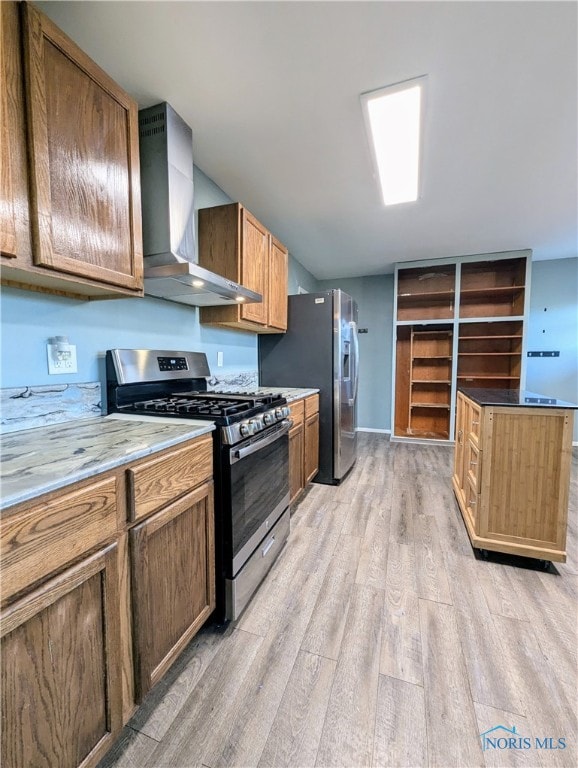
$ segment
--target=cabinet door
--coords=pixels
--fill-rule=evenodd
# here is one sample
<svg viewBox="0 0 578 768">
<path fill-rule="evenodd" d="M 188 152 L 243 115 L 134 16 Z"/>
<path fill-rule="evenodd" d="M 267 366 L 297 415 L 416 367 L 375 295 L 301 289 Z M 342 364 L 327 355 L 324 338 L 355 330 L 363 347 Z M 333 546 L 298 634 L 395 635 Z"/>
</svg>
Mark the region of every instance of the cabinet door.
<svg viewBox="0 0 578 768">
<path fill-rule="evenodd" d="M 134 644 L 136 675 L 137 700 L 141 700 L 147 692 L 164 674 L 212 612 L 215 606 L 213 482 L 204 484 L 175 503 L 171 504 L 136 527 L 131 531 Z"/>
<path fill-rule="evenodd" d="M 471 529 L 475 534 L 479 533 L 477 524 L 478 516 L 478 508 L 480 500 L 480 495 L 478 494 L 476 485 L 467 476 L 465 491 L 466 497 L 465 506 L 465 510 L 470 522 Z"/>
<path fill-rule="evenodd" d="M 467 440 L 466 427 L 466 421 L 467 403 L 461 393 L 458 393 L 456 405 L 457 407 L 455 444 L 454 453 L 454 466 L 453 483 L 456 493 L 459 494 L 462 504 L 465 504 L 465 444 Z"/>
<path fill-rule="evenodd" d="M 9 608 L 2 614 L 2 722 L 1 763 L 12 768 L 69 768 L 94 766 L 111 747 L 121 727 L 121 696 L 119 654 L 119 620 L 117 554 L 115 544 L 63 573 Z"/>
<path fill-rule="evenodd" d="M 250 289 L 259 293 L 263 296 L 263 302 L 241 305 L 241 319 L 266 325 L 268 318 L 268 303 L 267 299 L 269 266 L 269 232 L 248 212 L 243 208 L 241 226 L 242 249 L 241 258 L 241 283 Z"/>
<path fill-rule="evenodd" d="M 30 254 L 30 238 L 28 216 L 27 171 L 26 162 L 26 140 L 24 122 L 24 97 L 22 85 L 22 66 L 20 56 L 20 33 L 18 13 L 18 4 L 14 2 L 1 2 L 0 7 L 0 25 L 1 43 L 0 52 L 2 85 L 0 94 L 0 255 L 15 262 L 22 253 Z"/>
<path fill-rule="evenodd" d="M 24 4 L 25 73 L 28 97 L 28 131 L 30 159 L 31 215 L 35 264 L 58 271 L 131 289 L 142 290 L 142 239 L 141 235 L 137 105 L 116 84 L 46 17 L 32 6 Z"/>
<path fill-rule="evenodd" d="M 294 501 L 304 487 L 303 474 L 304 476 L 304 446 L 303 425 L 301 424 L 292 428 L 289 433 L 289 474 L 290 496 L 290 504 Z"/>
<path fill-rule="evenodd" d="M 305 420 L 304 449 L 304 481 L 306 485 L 317 474 L 319 467 L 319 413 L 316 413 Z"/>
<path fill-rule="evenodd" d="M 288 274 L 288 250 L 271 236 L 270 243 L 269 277 L 268 300 L 269 304 L 268 315 L 268 326 L 284 331 L 287 331 L 287 302 Z"/>
</svg>

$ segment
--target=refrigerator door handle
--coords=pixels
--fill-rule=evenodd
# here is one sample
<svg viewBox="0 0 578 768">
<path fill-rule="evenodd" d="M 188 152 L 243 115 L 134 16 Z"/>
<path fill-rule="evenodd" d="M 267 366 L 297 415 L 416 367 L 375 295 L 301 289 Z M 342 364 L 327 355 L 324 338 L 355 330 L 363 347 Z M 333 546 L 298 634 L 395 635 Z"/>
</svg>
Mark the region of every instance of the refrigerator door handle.
<svg viewBox="0 0 578 768">
<path fill-rule="evenodd" d="M 354 359 L 354 376 L 352 394 L 352 398 L 350 404 L 353 405 L 357 399 L 358 387 L 359 356 L 359 346 L 357 325 L 355 321 L 351 321 L 350 323 L 352 339 L 353 339 L 354 353 L 353 357 Z"/>
</svg>

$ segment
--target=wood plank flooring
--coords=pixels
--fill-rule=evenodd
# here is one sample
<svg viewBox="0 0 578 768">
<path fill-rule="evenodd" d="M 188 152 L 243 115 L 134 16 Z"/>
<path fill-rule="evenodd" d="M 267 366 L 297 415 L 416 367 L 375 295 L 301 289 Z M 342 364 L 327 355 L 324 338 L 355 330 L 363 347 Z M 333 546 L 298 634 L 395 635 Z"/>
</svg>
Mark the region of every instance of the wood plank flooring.
<svg viewBox="0 0 578 768">
<path fill-rule="evenodd" d="M 313 484 L 293 511 L 291 536 L 277 563 L 240 619 L 227 627 L 205 626 L 163 681 L 150 694 L 99 768 L 330 768 L 337 767 L 462 768 L 514 766 L 573 766 L 577 765 L 578 530 L 578 454 L 574 450 L 569 517 L 568 562 L 541 572 L 536 563 L 496 554 L 488 562 L 475 557 L 450 487 L 453 448 L 392 443 L 383 435 L 359 433 L 359 458 L 351 474 L 337 487 Z M 500 724 L 531 740 L 531 749 L 482 749 L 480 733 Z M 564 739 L 566 749 L 536 749 L 535 738 Z"/>
</svg>

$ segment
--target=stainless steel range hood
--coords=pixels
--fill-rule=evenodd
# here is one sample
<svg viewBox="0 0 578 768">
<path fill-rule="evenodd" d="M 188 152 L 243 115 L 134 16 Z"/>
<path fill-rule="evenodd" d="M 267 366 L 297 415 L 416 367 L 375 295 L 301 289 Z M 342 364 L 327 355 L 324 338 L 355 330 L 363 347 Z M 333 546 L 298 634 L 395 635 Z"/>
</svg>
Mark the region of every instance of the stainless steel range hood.
<svg viewBox="0 0 578 768">
<path fill-rule="evenodd" d="M 178 303 L 201 306 L 230 305 L 237 301 L 248 303 L 262 301 L 261 295 L 203 268 L 196 262 L 195 243 L 195 221 L 193 199 L 193 174 L 192 131 L 167 102 L 139 111 L 142 218 L 144 262 L 144 288 L 146 294 Z"/>
</svg>

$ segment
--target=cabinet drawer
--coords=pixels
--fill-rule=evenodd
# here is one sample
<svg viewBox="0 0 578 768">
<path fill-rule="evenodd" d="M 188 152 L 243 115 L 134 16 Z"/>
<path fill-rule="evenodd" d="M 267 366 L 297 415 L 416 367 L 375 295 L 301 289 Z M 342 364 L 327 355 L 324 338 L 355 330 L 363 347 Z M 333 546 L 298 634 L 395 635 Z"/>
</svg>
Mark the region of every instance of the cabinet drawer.
<svg viewBox="0 0 578 768">
<path fill-rule="evenodd" d="M 470 436 L 477 446 L 479 443 L 481 416 L 481 409 L 470 401 L 468 403 L 468 422 L 466 426 L 466 434 Z"/>
<path fill-rule="evenodd" d="M 290 411 L 290 418 L 293 422 L 295 427 L 302 424 L 304 420 L 304 411 L 305 403 L 302 399 L 289 405 Z"/>
<path fill-rule="evenodd" d="M 310 396 L 305 399 L 305 419 L 319 411 L 319 397 L 316 393 L 315 395 Z"/>
<path fill-rule="evenodd" d="M 475 488 L 476 492 L 479 492 L 479 480 L 481 476 L 481 455 L 471 439 L 468 439 L 466 446 L 466 454 L 465 458 L 466 464 L 466 474 L 471 485 Z"/>
<path fill-rule="evenodd" d="M 466 511 L 471 521 L 473 529 L 476 530 L 476 522 L 479 513 L 478 508 L 480 497 L 475 485 L 469 478 L 466 487 Z"/>
<path fill-rule="evenodd" d="M 174 451 L 169 454 L 143 463 L 127 471 L 129 495 L 129 516 L 131 521 L 142 519 L 212 477 L 212 436 L 199 439 L 192 444 Z"/>
<path fill-rule="evenodd" d="M 9 515 L 3 520 L 0 540 L 2 565 L 1 595 L 2 603 L 12 596 L 46 577 L 79 557 L 113 538 L 117 530 L 116 477 L 108 477 L 78 490 L 57 496 L 44 503 L 37 503 L 25 510 Z"/>
</svg>

